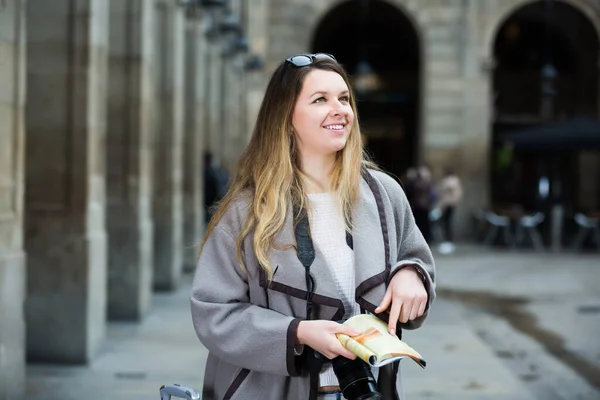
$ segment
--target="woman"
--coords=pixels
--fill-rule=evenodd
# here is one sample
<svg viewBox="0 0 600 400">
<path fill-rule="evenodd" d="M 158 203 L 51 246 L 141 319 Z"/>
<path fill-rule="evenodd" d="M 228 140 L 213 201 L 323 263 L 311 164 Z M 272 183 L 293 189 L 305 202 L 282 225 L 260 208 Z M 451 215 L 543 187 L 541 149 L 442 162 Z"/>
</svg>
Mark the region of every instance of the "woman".
<svg viewBox="0 0 600 400">
<path fill-rule="evenodd" d="M 298 400 L 339 397 L 339 382 L 329 362 L 315 368 L 315 359 L 355 358 L 336 338 L 336 333 L 357 334 L 338 322 L 362 311 L 375 313 L 388 323 L 391 332 L 400 334 L 400 329 L 413 329 L 420 326 L 434 297 L 434 268 L 431 253 L 415 224 L 404 194 L 394 179 L 378 171 L 364 157 L 354 98 L 345 72 L 332 56 L 325 54 L 291 56 L 277 68 L 268 85 L 250 143 L 241 158 L 231 187 L 212 219 L 201 247 L 191 299 L 193 321 L 198 336 L 209 352 L 204 380 L 203 399 L 249 399 Z M 395 390 L 396 370 L 379 373 L 380 391 Z"/>
</svg>

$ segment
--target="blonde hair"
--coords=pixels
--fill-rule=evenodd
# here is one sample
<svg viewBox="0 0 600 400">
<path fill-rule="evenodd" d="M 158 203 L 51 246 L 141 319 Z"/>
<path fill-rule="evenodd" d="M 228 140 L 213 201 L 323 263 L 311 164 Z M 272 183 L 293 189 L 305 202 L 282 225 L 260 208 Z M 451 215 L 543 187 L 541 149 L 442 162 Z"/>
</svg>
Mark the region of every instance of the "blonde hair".
<svg viewBox="0 0 600 400">
<path fill-rule="evenodd" d="M 312 65 L 297 68 L 284 62 L 280 64 L 273 74 L 267 87 L 249 144 L 239 159 L 235 175 L 229 190 L 220 203 L 207 228 L 200 251 L 217 224 L 235 199 L 239 199 L 246 190 L 251 192 L 248 214 L 236 242 L 236 257 L 244 269 L 242 253 L 243 242 L 247 235 L 253 232 L 253 249 L 259 264 L 270 281 L 273 273 L 269 260 L 270 248 L 282 248 L 282 244 L 275 243 L 275 236 L 283 227 L 289 207 L 294 204 L 298 210 L 302 210 L 306 204 L 306 196 L 303 186 L 298 153 L 293 132 L 292 119 L 294 107 L 306 76 L 312 69 L 318 69 L 336 72 L 343 78 L 350 91 L 350 105 L 356 116 L 356 101 L 352 92 L 348 76 L 340 64 L 330 59 L 316 59 Z M 345 147 L 337 153 L 331 179 L 332 187 L 340 201 L 346 225 L 350 228 L 352 210 L 358 199 L 361 174 L 364 168 L 376 168 L 365 154 L 357 116 L 354 121 Z M 295 223 L 300 215 L 295 215 Z"/>
</svg>

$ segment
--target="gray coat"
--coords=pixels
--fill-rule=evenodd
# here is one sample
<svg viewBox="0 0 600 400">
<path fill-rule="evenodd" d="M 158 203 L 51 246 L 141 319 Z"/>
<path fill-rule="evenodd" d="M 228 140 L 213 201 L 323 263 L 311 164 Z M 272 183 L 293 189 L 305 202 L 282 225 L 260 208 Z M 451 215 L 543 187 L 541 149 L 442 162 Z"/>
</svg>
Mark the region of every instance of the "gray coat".
<svg viewBox="0 0 600 400">
<path fill-rule="evenodd" d="M 244 273 L 236 260 L 236 240 L 247 213 L 248 200 L 240 199 L 233 203 L 208 239 L 199 258 L 193 284 L 191 299 L 192 318 L 197 335 L 209 351 L 204 380 L 203 399 L 270 400 L 301 400 L 314 399 L 316 390 L 310 379 L 303 357 L 295 355 L 294 347 L 298 323 L 306 317 L 306 292 L 305 269 L 298 259 L 295 249 L 274 249 L 270 257 L 271 264 L 276 270 L 272 282 L 268 283 L 260 269 L 252 248 L 252 234 L 243 243 L 243 257 L 248 273 Z M 356 299 L 363 309 L 372 313 L 383 297 L 387 284 L 395 272 L 407 265 L 414 265 L 422 273 L 431 304 L 435 296 L 435 268 L 430 250 L 417 227 L 403 190 L 395 180 L 382 172 L 370 171 L 370 182 L 380 190 L 372 190 L 366 180 L 361 181 L 360 198 L 353 215 L 354 229 L 352 233 L 355 262 Z M 337 296 L 336 284 L 322 254 L 318 250 L 311 271 L 317 283 L 313 298 L 318 318 L 338 321 L 345 311 L 342 302 Z M 295 244 L 291 206 L 284 227 L 277 235 L 277 244 Z M 375 196 L 380 196 L 390 246 L 385 250 L 382 228 Z M 425 315 L 406 324 L 399 324 L 399 328 L 414 329 L 420 326 L 427 315 L 429 304 Z M 398 373 L 397 387 L 402 394 L 400 377 Z M 381 318 L 387 321 L 388 314 L 380 314 Z M 392 254 L 386 263 L 386 253 Z M 381 372 L 390 379 L 390 374 Z"/>
</svg>

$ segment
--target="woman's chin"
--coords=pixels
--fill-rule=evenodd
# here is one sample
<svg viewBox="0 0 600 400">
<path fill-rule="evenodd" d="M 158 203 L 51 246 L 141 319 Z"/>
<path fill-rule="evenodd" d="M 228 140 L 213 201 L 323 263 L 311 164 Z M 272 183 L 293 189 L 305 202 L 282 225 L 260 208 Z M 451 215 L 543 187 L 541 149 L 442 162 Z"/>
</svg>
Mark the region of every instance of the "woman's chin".
<svg viewBox="0 0 600 400">
<path fill-rule="evenodd" d="M 339 152 L 339 151 L 343 150 L 346 144 L 347 140 L 344 138 L 345 139 L 340 139 L 340 140 L 333 143 L 332 143 L 331 147 L 331 151 L 335 153 Z"/>
</svg>

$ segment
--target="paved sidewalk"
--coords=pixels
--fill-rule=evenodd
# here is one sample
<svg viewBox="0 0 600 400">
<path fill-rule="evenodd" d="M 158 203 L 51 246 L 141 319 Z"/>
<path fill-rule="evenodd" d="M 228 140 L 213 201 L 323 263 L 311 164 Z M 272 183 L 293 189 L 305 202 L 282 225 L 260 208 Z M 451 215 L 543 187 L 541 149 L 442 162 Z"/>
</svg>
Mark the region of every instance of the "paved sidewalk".
<svg viewBox="0 0 600 400">
<path fill-rule="evenodd" d="M 158 398 L 158 390 L 161 384 L 176 382 L 200 388 L 203 374 L 206 351 L 198 341 L 191 325 L 188 300 L 189 282 L 175 293 L 155 295 L 151 314 L 140 324 L 111 323 L 108 329 L 106 342 L 95 360 L 88 367 L 72 367 L 30 364 L 28 368 L 27 399 L 104 400 L 142 400 Z M 402 361 L 407 400 L 441 399 L 450 400 L 534 400 L 531 395 L 464 322 L 464 309 L 457 304 L 441 299 L 436 303 L 429 321 L 419 330 L 405 333 L 405 340 L 423 354 L 428 363 L 427 369 L 422 369 L 410 360 Z M 440 272 L 442 276 L 446 274 L 442 262 Z"/>
</svg>

